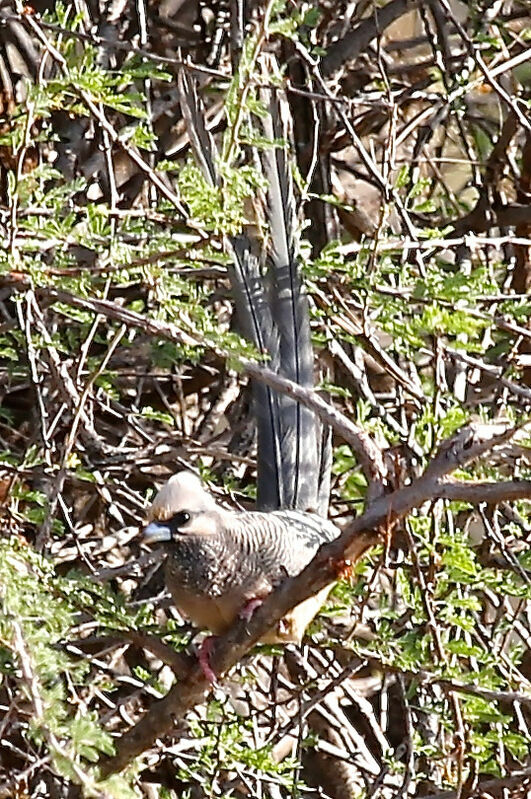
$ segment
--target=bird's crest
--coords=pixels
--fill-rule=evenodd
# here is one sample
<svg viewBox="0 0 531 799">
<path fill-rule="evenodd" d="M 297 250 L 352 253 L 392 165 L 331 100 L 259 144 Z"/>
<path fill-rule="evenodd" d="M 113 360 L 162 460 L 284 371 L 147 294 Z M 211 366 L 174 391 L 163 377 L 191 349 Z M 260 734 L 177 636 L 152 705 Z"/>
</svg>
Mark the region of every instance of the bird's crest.
<svg viewBox="0 0 531 799">
<path fill-rule="evenodd" d="M 214 498 L 206 491 L 198 477 L 190 471 L 181 471 L 170 478 L 163 486 L 157 494 L 148 513 L 148 520 L 166 521 L 180 511 L 208 511 L 217 508 Z"/>
</svg>

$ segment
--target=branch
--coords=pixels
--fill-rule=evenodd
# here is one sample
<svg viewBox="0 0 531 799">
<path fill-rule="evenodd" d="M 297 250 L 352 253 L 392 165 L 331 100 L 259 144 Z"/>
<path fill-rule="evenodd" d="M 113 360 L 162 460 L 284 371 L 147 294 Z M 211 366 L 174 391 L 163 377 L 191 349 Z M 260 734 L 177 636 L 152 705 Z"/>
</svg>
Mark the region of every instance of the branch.
<svg viewBox="0 0 531 799">
<path fill-rule="evenodd" d="M 525 769 L 527 770 L 515 772 L 500 778 L 479 781 L 476 787 L 471 794 L 468 794 L 471 799 L 481 799 L 481 797 L 493 796 L 491 791 L 495 791 L 497 796 L 511 796 L 515 799 L 522 798 L 526 795 L 523 791 L 527 791 L 531 784 L 531 769 Z M 427 794 L 423 794 L 417 799 L 458 799 L 458 793 L 455 791 L 444 791 L 440 792 Z M 504 789 L 511 792 L 506 793 Z"/>
<path fill-rule="evenodd" d="M 520 499 L 527 499 L 531 497 L 531 480 L 516 480 L 499 483 L 489 482 L 467 483 L 450 481 L 439 484 L 437 494 L 439 498 L 450 500 L 458 500 L 475 504 L 486 503 L 490 505 L 496 505 L 506 501 L 512 501 Z"/>
<path fill-rule="evenodd" d="M 369 548 L 382 541 L 389 525 L 440 494 L 442 477 L 510 437 L 517 429 L 506 430 L 500 435 L 492 436 L 487 426 L 479 425 L 466 428 L 444 444 L 424 474 L 414 483 L 374 501 L 363 515 L 351 522 L 337 539 L 321 547 L 312 561 L 300 574 L 285 581 L 267 597 L 248 622 L 241 620 L 224 636 L 219 639 L 211 656 L 211 665 L 216 674 L 223 675 L 239 661 L 261 637 L 291 609 L 337 579 L 346 562 L 352 564 L 358 561 Z M 191 668 L 183 682 L 177 683 L 162 700 L 157 701 L 140 721 L 119 739 L 116 755 L 103 764 L 101 773 L 105 776 L 122 769 L 134 758 L 151 746 L 157 738 L 169 732 L 186 711 L 205 700 L 211 688 L 198 664 Z M 531 498 L 531 487 L 527 482 L 525 495 Z"/>
<path fill-rule="evenodd" d="M 347 62 L 351 61 L 357 57 L 361 52 L 365 52 L 372 40 L 391 24 L 403 15 L 408 13 L 418 5 L 417 0 L 394 0 L 383 7 L 376 10 L 373 15 L 363 21 L 353 30 L 349 32 L 342 38 L 328 46 L 326 54 L 322 60 L 322 72 L 324 77 L 329 77 Z"/>
<path fill-rule="evenodd" d="M 59 25 L 44 21 L 38 14 L 33 14 L 34 18 L 42 29 L 51 31 L 62 37 L 67 37 L 91 44 L 111 52 L 120 51 L 128 53 L 133 53 L 154 63 L 164 64 L 182 68 L 191 72 L 195 72 L 217 78 L 227 80 L 228 76 L 224 72 L 193 63 L 188 60 L 162 56 L 152 51 L 134 46 L 131 41 L 121 41 L 117 39 L 109 39 L 93 33 L 88 34 L 80 31 L 74 31 Z M 28 26 L 28 19 L 27 15 L 3 10 L 0 14 L 0 23 L 7 24 L 14 22 Z"/>
<path fill-rule="evenodd" d="M 155 320 L 106 300 L 83 298 L 53 287 L 40 287 L 35 293 L 51 302 L 61 302 L 105 317 L 139 329 L 150 335 L 157 336 L 181 344 L 192 346 L 204 346 L 206 345 L 221 358 L 234 362 L 249 376 L 261 383 L 268 385 L 281 393 L 291 396 L 314 412 L 321 420 L 332 427 L 345 441 L 351 445 L 362 466 L 369 481 L 383 479 L 383 475 L 379 474 L 377 465 L 381 460 L 380 450 L 367 433 L 359 427 L 333 406 L 320 397 L 315 390 L 301 386 L 294 382 L 280 376 L 260 363 L 251 361 L 221 347 L 210 341 L 206 343 L 195 334 L 186 331 L 172 323 L 166 323 Z M 25 288 L 25 282 L 18 280 L 11 280 L 4 278 L 0 284 L 10 283 L 15 288 Z"/>
<path fill-rule="evenodd" d="M 531 223 L 531 204 L 512 203 L 504 205 L 500 203 L 490 203 L 486 197 L 482 195 L 473 209 L 469 213 L 453 222 L 451 222 L 453 234 L 457 236 L 470 233 L 482 233 L 494 227 L 499 228 L 512 227 Z"/>
</svg>

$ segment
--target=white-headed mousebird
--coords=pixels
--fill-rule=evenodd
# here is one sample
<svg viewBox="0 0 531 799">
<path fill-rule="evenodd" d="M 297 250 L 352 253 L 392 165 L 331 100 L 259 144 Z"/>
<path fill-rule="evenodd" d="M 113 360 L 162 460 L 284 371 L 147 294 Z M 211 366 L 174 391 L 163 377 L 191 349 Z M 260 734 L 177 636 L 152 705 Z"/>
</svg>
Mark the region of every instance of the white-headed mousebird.
<svg viewBox="0 0 531 799">
<path fill-rule="evenodd" d="M 147 539 L 167 541 L 166 583 L 177 607 L 197 625 L 219 635 L 229 629 L 238 616 L 248 618 L 258 603 L 288 576 L 296 575 L 310 562 L 321 545 L 336 538 L 340 531 L 326 519 L 329 497 L 332 453 L 330 433 L 310 409 L 259 381 L 252 380 L 253 412 L 257 434 L 257 512 L 232 512 L 220 507 L 191 472 L 182 472 L 172 477 L 155 497 L 145 532 Z M 300 223 L 294 182 L 292 148 L 277 145 L 257 148 L 255 162 L 260 163 L 265 181 L 253 207 L 262 209 L 266 225 L 259 223 L 260 236 L 257 240 L 254 223 L 243 228 L 240 235 L 226 236 L 225 243 L 230 262 L 227 269 L 233 293 L 237 329 L 262 354 L 269 369 L 309 390 L 313 389 L 315 365 L 308 298 L 299 262 Z M 190 72 L 183 69 L 178 74 L 180 103 L 192 150 L 208 184 L 221 190 L 223 182 L 217 168 L 219 157 L 216 143 L 205 125 L 206 113 Z M 271 142 L 292 142 L 290 105 L 278 87 L 266 88 L 274 73 L 282 81 L 282 70 L 271 53 L 259 58 L 264 78 L 260 98 L 269 113 L 256 118 L 260 136 Z M 299 642 L 330 591 L 330 585 L 296 607 L 261 639 L 264 643 Z M 213 679 L 206 646 L 199 653 L 205 675 Z"/>
<path fill-rule="evenodd" d="M 157 494 L 148 514 L 149 522 L 143 533 L 148 542 L 165 541 L 168 555 L 165 570 L 166 584 L 177 607 L 196 625 L 218 635 L 227 631 L 238 617 L 249 618 L 256 606 L 286 577 L 298 574 L 311 560 L 321 545 L 336 538 L 341 533 L 335 525 L 316 514 L 295 510 L 282 510 L 267 512 L 233 512 L 220 507 L 193 473 L 184 470 L 170 478 Z M 300 643 L 306 628 L 322 606 L 330 590 L 331 584 L 297 606 L 260 640 L 264 643 Z M 211 681 L 215 680 L 208 658 L 209 644 L 200 649 L 199 659 L 204 672 Z"/>
</svg>

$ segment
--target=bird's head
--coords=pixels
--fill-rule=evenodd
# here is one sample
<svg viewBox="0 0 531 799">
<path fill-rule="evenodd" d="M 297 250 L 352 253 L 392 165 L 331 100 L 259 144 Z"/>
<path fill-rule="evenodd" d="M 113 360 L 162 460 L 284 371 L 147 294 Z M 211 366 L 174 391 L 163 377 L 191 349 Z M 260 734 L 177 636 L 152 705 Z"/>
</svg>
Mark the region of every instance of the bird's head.
<svg viewBox="0 0 531 799">
<path fill-rule="evenodd" d="M 198 477 L 189 471 L 182 471 L 169 479 L 157 494 L 148 512 L 148 525 L 144 528 L 143 535 L 144 541 L 150 543 L 173 540 L 177 536 L 200 535 L 207 536 L 217 532 L 217 514 L 219 510 L 213 497 L 206 491 Z"/>
</svg>

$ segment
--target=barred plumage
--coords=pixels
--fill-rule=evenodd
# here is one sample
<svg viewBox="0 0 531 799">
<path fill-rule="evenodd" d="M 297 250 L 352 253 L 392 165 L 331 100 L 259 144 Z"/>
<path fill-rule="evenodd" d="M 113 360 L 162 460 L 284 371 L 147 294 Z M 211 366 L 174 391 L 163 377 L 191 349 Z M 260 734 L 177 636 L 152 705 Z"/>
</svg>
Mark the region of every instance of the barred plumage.
<svg viewBox="0 0 531 799">
<path fill-rule="evenodd" d="M 330 440 L 315 414 L 288 395 L 280 394 L 264 384 L 253 381 L 253 404 L 257 435 L 257 512 L 232 513 L 220 507 L 189 471 L 172 477 L 155 498 L 147 533 L 154 540 L 168 540 L 166 581 L 176 605 L 196 624 L 218 634 L 228 629 L 240 613 L 245 613 L 287 576 L 298 574 L 311 560 L 321 544 L 338 536 L 339 529 L 310 510 L 326 514 L 329 500 Z M 308 300 L 302 277 L 298 245 L 299 225 L 289 149 L 292 137 L 287 101 L 278 87 L 283 73 L 271 54 L 262 54 L 260 61 L 266 86 L 275 75 L 274 89 L 261 88 L 259 98 L 269 113 L 261 117 L 259 135 L 271 145 L 250 151 L 265 180 L 261 201 L 253 203 L 260 239 L 249 224 L 238 236 L 227 237 L 224 244 L 231 261 L 228 272 L 232 287 L 239 329 L 267 359 L 269 369 L 308 388 L 314 386 L 314 364 Z M 221 188 L 217 147 L 205 124 L 205 113 L 189 71 L 182 69 L 179 75 L 180 102 L 192 149 L 206 179 L 214 187 Z M 261 640 L 269 642 L 300 641 L 308 624 L 319 610 L 330 589 L 330 585 L 294 609 Z"/>
<path fill-rule="evenodd" d="M 227 630 L 248 604 L 262 599 L 286 577 L 298 574 L 311 560 L 321 545 L 334 539 L 340 532 L 336 526 L 315 514 L 296 510 L 281 510 L 270 512 L 231 512 L 220 507 L 191 472 L 181 472 L 170 479 L 156 497 L 150 512 L 151 521 L 145 532 L 147 539 L 167 541 L 168 558 L 166 568 L 166 582 L 176 606 L 196 624 L 219 635 Z M 298 606 L 262 639 L 266 643 L 300 641 L 308 624 L 318 611 L 330 590 L 330 585 L 317 595 Z"/>
</svg>

